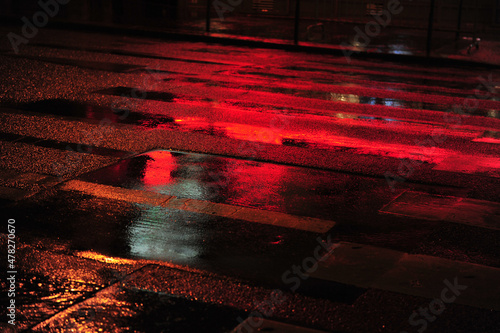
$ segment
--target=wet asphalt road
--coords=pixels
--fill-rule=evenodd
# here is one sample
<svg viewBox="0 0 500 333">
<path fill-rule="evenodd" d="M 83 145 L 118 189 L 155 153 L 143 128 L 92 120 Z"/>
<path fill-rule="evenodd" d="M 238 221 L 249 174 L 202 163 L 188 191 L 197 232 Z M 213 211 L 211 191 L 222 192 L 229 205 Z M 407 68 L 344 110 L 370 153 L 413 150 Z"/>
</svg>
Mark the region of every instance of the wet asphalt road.
<svg viewBox="0 0 500 333">
<path fill-rule="evenodd" d="M 83 332 L 246 332 L 261 331 L 292 332 L 291 326 L 277 327 L 270 320 L 307 329 L 344 332 L 498 332 L 500 319 L 500 262 L 498 241 L 500 234 L 500 69 L 444 67 L 354 59 L 348 64 L 343 57 L 76 32 L 44 30 L 17 54 L 12 52 L 5 37 L 0 44 L 0 202 L 5 227 L 1 239 L 3 250 L 9 246 L 8 220 L 15 219 L 15 263 L 2 260 L 3 271 L 16 270 L 16 328 L 20 331 Z M 10 301 L 8 280 L 2 280 L 2 328 L 10 329 L 5 305 Z M 2 36 L 11 30 L 2 26 Z"/>
</svg>

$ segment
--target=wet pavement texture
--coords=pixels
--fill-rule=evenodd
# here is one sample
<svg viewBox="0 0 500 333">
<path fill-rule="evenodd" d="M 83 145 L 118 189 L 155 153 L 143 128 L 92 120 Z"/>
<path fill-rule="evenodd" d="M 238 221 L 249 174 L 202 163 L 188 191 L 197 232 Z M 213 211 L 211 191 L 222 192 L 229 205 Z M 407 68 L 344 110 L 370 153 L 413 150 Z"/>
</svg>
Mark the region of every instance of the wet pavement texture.
<svg viewBox="0 0 500 333">
<path fill-rule="evenodd" d="M 494 297 L 499 294 L 500 178 L 500 95 L 498 70 L 476 66 L 433 67 L 422 64 L 353 59 L 349 64 L 343 57 L 231 46 L 150 39 L 43 29 L 17 56 L 9 52 L 0 53 L 0 167 L 0 200 L 2 220 L 16 219 L 17 319 L 19 331 L 56 332 L 232 332 L 239 325 L 250 324 L 250 331 L 270 331 L 274 328 L 336 332 L 413 332 L 424 327 L 427 332 L 496 332 L 500 316 Z M 442 290 L 455 279 L 468 287 L 442 310 L 430 308 L 435 319 L 411 315 L 443 294 Z M 464 115 L 460 107 L 479 90 L 482 96 Z M 7 248 L 9 237 L 5 230 L 1 235 L 2 248 Z M 2 293 L 2 305 L 11 300 Z M 13 328 L 2 322 L 2 330 Z M 5 40 L 0 49 L 9 50 Z M 9 288 L 2 279 L 2 291 Z"/>
<path fill-rule="evenodd" d="M 16 300 L 19 313 L 18 322 L 23 324 L 17 325 L 19 329 L 25 329 L 51 317 L 61 311 L 75 303 L 92 295 L 100 287 L 93 285 L 84 283 L 77 281 L 66 280 L 58 283 L 43 275 L 23 274 L 16 281 L 21 291 L 17 295 Z M 9 303 L 9 299 L 6 295 L 2 298 L 2 302 Z M 6 317 L 6 313 L 2 313 L 2 317 Z"/>
<path fill-rule="evenodd" d="M 113 293 L 104 293 L 90 303 L 68 312 L 63 318 L 44 323 L 33 328 L 34 332 L 44 332 L 63 327 L 70 331 L 100 332 L 98 331 L 115 332 L 137 331 L 148 332 L 193 332 L 197 331 L 210 332 L 228 332 L 238 324 L 237 318 L 245 315 L 244 311 L 238 311 L 230 307 L 207 303 L 203 303 L 174 296 L 143 290 L 121 288 Z M 194 315 L 197 321 L 191 320 Z"/>
<path fill-rule="evenodd" d="M 62 65 L 73 66 L 85 69 L 98 70 L 121 73 L 125 73 L 144 68 L 140 66 L 114 63 L 107 63 L 88 61 L 74 59 L 56 58 L 40 57 L 36 57 L 24 55 L 13 55 L 9 53 L 5 53 L 5 56 L 9 57 L 20 57 L 26 59 L 57 64 Z"/>
<path fill-rule="evenodd" d="M 19 105 L 15 105 L 15 107 L 29 111 L 59 116 L 70 116 L 80 118 L 96 120 L 101 120 L 105 119 L 117 123 L 131 124 L 153 128 L 173 122 L 173 118 L 158 115 L 133 112 L 127 109 L 105 107 L 61 99 L 56 99 L 52 100 L 46 100 Z M 117 95 L 124 93 L 117 89 Z"/>
</svg>

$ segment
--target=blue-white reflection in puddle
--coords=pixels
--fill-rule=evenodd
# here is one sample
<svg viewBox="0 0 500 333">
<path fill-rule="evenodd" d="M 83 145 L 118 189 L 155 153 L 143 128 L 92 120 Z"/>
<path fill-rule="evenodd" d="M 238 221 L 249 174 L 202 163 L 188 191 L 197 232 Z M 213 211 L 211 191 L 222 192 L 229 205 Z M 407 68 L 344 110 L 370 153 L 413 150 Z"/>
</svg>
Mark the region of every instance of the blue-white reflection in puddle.
<svg viewBox="0 0 500 333">
<path fill-rule="evenodd" d="M 213 217 L 201 214 L 194 214 L 187 212 L 167 209 L 162 207 L 154 207 L 146 205 L 138 205 L 141 212 L 139 216 L 128 226 L 127 230 L 131 256 L 137 258 L 169 261 L 178 264 L 187 264 L 203 253 L 202 243 L 204 243 L 204 239 L 210 231 L 205 225 Z"/>
</svg>

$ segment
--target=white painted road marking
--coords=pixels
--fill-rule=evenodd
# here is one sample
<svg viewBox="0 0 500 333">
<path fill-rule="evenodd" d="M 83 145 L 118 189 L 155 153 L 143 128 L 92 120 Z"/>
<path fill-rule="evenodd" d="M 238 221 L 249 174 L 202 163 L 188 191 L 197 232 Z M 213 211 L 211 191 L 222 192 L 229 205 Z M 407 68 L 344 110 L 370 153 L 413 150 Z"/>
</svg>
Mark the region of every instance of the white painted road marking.
<svg viewBox="0 0 500 333">
<path fill-rule="evenodd" d="M 500 230 L 500 204 L 495 202 L 464 198 L 449 196 L 434 195 L 426 193 L 406 191 L 379 211 L 381 213 L 403 216 L 418 219 L 442 221 L 457 223 L 496 230 Z"/>
<path fill-rule="evenodd" d="M 315 278 L 342 283 L 364 288 L 371 288 L 434 299 L 439 298 L 447 284 L 467 286 L 456 291 L 454 301 L 461 304 L 500 311 L 500 303 L 497 298 L 500 293 L 500 269 L 486 266 L 423 255 L 410 254 L 393 250 L 366 245 L 346 242 L 341 242 L 339 247 L 334 250 L 332 256 L 319 263 L 318 269 L 309 275 Z M 453 291 L 448 291 L 449 299 Z"/>
<path fill-rule="evenodd" d="M 322 233 L 328 232 L 335 224 L 335 222 L 316 218 L 299 216 L 278 212 L 268 211 L 251 208 L 236 206 L 193 199 L 180 198 L 173 196 L 146 191 L 121 188 L 93 183 L 76 180 L 71 180 L 61 185 L 61 190 L 72 191 L 77 191 L 98 197 L 163 207 L 172 209 L 176 209 L 216 216 L 225 217 L 247 221 L 307 231 L 311 232 Z"/>
</svg>

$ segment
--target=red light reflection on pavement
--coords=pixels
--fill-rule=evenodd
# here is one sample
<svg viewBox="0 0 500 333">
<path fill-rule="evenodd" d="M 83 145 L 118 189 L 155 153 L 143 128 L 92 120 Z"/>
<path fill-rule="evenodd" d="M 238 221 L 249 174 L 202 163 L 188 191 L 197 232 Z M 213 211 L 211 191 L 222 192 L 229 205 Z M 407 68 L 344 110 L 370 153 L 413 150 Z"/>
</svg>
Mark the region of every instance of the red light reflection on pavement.
<svg viewBox="0 0 500 333">
<path fill-rule="evenodd" d="M 252 141 L 282 145 L 282 133 L 277 132 L 270 128 L 242 124 L 230 123 L 215 123 L 214 125 L 225 129 L 228 137 L 231 137 L 236 139 Z"/>
<path fill-rule="evenodd" d="M 248 207 L 258 207 L 265 210 L 284 211 L 284 202 L 287 198 L 284 195 L 287 185 L 287 168 L 283 166 L 264 163 L 246 162 L 236 164 L 235 168 L 228 177 L 231 179 L 231 186 L 227 189 L 228 193 L 228 199 L 231 203 Z"/>
<path fill-rule="evenodd" d="M 183 124 L 177 129 L 182 131 L 199 130 L 212 133 L 240 140 L 282 145 L 285 140 L 312 147 L 324 149 L 346 148 L 355 149 L 358 154 L 364 154 L 388 156 L 396 158 L 403 158 L 414 159 L 431 163 L 439 163 L 445 158 L 454 154 L 451 150 L 434 146 L 428 149 L 413 143 L 408 144 L 394 143 L 382 141 L 375 138 L 368 139 L 349 136 L 331 131 L 295 128 L 284 130 L 246 124 L 218 122 L 212 123 L 200 118 L 191 117 L 175 119 L 176 124 Z M 409 131 L 422 134 L 429 133 L 434 128 L 388 120 L 380 123 L 375 122 L 374 127 L 383 128 L 389 126 L 396 128 L 400 131 Z M 342 117 L 338 120 L 348 125 L 358 125 L 364 121 L 368 122 L 374 119 L 361 119 L 356 116 L 356 118 Z"/>
<path fill-rule="evenodd" d="M 144 169 L 143 178 L 142 180 L 145 186 L 156 186 L 168 184 L 172 182 L 171 172 L 177 168 L 174 158 L 170 152 L 166 151 L 155 151 L 147 154 L 151 159 L 148 160 Z"/>
</svg>

